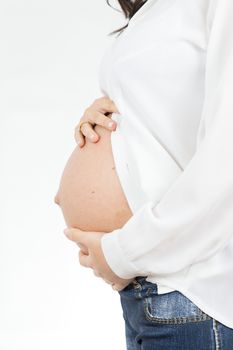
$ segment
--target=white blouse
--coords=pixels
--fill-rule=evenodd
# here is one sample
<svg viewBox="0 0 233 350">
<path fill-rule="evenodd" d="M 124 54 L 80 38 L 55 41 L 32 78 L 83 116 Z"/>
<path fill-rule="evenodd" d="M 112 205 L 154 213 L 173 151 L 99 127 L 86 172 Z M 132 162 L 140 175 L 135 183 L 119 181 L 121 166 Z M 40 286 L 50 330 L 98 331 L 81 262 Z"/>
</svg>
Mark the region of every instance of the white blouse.
<svg viewBox="0 0 233 350">
<path fill-rule="evenodd" d="M 126 30 L 120 35 L 115 37 L 107 49 L 100 64 L 99 79 L 101 92 L 111 98 L 120 112 L 111 117 L 118 122 L 117 130 L 111 133 L 112 150 L 118 175 L 123 189 L 132 211 L 133 215 L 124 226 L 103 236 L 101 243 L 106 260 L 112 270 L 120 277 L 127 278 L 138 276 L 147 276 L 146 280 L 158 284 L 158 294 L 177 290 L 183 293 L 206 313 L 227 326 L 233 328 L 233 219 L 233 15 L 233 0 L 148 0 L 132 18 Z"/>
</svg>

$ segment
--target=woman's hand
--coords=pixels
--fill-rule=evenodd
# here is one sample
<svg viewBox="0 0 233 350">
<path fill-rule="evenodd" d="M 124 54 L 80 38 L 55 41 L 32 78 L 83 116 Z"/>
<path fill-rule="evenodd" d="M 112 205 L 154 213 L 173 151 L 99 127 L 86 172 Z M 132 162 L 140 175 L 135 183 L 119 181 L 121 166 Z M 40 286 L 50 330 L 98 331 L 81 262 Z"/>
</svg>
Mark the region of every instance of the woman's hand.
<svg viewBox="0 0 233 350">
<path fill-rule="evenodd" d="M 116 129 L 117 124 L 114 120 L 110 120 L 113 112 L 119 113 L 113 101 L 104 95 L 103 97 L 96 99 L 84 112 L 84 114 L 80 120 L 78 125 L 75 128 L 75 132 L 74 137 L 80 148 L 85 145 L 85 137 L 87 137 L 90 141 L 94 142 L 98 142 L 99 138 L 99 134 L 96 133 L 93 128 L 95 125 L 99 125 L 111 131 Z M 80 128 L 81 125 L 81 130 Z"/>
<path fill-rule="evenodd" d="M 85 252 L 82 248 L 79 253 L 79 261 L 81 265 L 88 268 L 92 268 L 95 275 L 104 279 L 106 283 L 112 284 L 112 289 L 119 291 L 123 289 L 130 283 L 135 279 L 133 278 L 129 279 L 125 279 L 121 278 L 112 271 L 107 263 L 101 248 L 101 237 L 105 234 L 109 233 L 97 232 L 91 232 L 83 231 L 79 229 L 75 228 L 68 228 L 63 231 L 69 240 L 76 242 L 81 248 L 85 247 Z"/>
</svg>

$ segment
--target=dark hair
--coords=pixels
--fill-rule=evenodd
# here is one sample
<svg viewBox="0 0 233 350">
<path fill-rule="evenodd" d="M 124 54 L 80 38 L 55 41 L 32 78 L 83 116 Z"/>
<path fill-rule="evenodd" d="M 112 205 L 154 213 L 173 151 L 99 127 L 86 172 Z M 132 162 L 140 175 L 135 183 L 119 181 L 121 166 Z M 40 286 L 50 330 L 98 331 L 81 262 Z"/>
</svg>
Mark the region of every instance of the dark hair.
<svg viewBox="0 0 233 350">
<path fill-rule="evenodd" d="M 118 0 L 118 2 L 123 12 L 125 17 L 130 20 L 133 16 L 142 6 L 148 0 Z M 108 34 L 110 35 L 114 35 L 112 34 L 120 33 L 117 35 L 120 35 L 122 31 L 126 28 L 127 28 L 129 21 L 128 21 L 125 26 L 124 26 L 112 32 Z M 109 0 L 106 0 L 107 4 L 111 7 L 113 8 L 109 2 Z M 114 9 L 116 10 L 115 7 Z"/>
</svg>

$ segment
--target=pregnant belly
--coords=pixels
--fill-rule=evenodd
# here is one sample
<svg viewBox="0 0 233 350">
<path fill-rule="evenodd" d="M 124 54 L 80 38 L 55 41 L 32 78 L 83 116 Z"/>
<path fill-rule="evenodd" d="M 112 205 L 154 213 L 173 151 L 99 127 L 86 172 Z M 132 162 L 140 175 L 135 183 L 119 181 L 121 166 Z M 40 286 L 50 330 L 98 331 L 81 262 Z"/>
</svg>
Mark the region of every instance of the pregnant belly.
<svg viewBox="0 0 233 350">
<path fill-rule="evenodd" d="M 133 215 L 123 191 L 116 170 L 114 162 L 111 144 L 111 132 L 97 125 L 94 130 L 100 135 L 100 139 L 97 143 L 93 143 L 87 139 L 84 148 L 76 146 L 68 160 L 62 174 L 58 191 L 55 198 L 55 202 L 60 206 L 67 226 L 80 228 L 85 231 L 91 231 L 110 232 L 117 228 L 121 228 L 129 219 Z"/>
</svg>

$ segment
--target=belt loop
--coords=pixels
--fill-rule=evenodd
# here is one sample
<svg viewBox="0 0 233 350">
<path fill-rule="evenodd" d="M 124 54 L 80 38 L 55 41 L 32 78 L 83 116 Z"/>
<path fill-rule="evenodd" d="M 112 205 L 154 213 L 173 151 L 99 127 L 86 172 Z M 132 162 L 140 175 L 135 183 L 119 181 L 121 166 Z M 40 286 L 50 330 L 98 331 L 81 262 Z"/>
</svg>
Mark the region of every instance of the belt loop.
<svg viewBox="0 0 233 350">
<path fill-rule="evenodd" d="M 136 280 L 131 281 L 133 282 L 134 288 L 135 289 L 142 289 L 142 287 L 140 283 Z"/>
<path fill-rule="evenodd" d="M 132 281 L 133 285 L 134 293 L 135 298 L 138 299 L 142 299 L 142 293 L 141 295 L 142 287 L 142 286 L 136 279 Z"/>
</svg>

